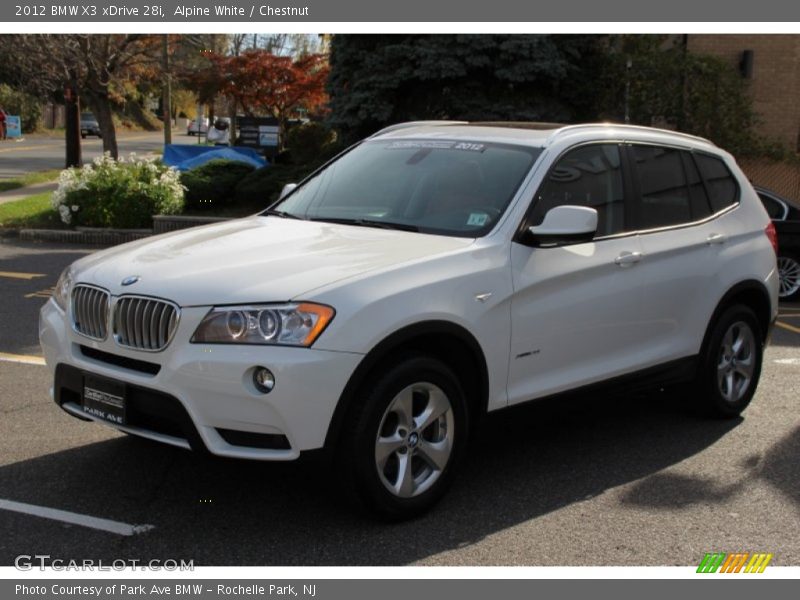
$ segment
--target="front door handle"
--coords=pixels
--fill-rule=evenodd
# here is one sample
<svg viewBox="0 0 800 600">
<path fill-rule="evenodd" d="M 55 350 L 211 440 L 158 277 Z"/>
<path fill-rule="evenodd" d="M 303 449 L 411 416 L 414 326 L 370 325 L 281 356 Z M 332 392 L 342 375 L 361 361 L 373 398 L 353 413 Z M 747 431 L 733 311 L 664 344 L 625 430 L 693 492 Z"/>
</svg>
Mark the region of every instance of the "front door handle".
<svg viewBox="0 0 800 600">
<path fill-rule="evenodd" d="M 706 243 L 709 245 L 722 244 L 726 242 L 727 236 L 723 234 L 715 233 L 711 233 L 706 239 Z"/>
<path fill-rule="evenodd" d="M 614 260 L 615 264 L 621 267 L 626 267 L 631 266 L 639 262 L 642 258 L 642 252 L 629 252 L 625 251 L 627 252 L 623 252 Z"/>
</svg>

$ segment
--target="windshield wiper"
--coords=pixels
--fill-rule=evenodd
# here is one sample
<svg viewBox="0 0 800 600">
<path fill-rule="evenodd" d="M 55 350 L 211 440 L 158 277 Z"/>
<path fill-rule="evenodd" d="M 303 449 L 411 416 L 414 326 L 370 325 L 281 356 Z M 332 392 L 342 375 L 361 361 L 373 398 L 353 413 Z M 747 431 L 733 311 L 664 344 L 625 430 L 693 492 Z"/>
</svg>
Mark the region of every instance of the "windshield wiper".
<svg viewBox="0 0 800 600">
<path fill-rule="evenodd" d="M 274 209 L 270 209 L 261 214 L 271 216 L 275 216 L 283 218 L 302 220 L 306 220 L 303 217 L 284 211 Z"/>
<path fill-rule="evenodd" d="M 309 220 L 366 227 L 414 232 L 418 232 L 421 230 L 417 226 L 408 224 L 369 219 L 358 218 L 314 217 Z"/>
</svg>

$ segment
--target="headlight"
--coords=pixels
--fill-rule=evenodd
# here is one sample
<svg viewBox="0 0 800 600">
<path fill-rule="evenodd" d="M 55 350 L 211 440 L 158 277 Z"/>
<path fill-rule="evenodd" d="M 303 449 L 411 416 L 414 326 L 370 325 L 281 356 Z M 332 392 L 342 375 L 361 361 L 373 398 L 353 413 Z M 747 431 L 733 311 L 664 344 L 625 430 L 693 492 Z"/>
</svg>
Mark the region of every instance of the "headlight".
<svg viewBox="0 0 800 600">
<path fill-rule="evenodd" d="M 72 287 L 73 279 L 73 274 L 72 267 L 67 267 L 61 274 L 55 286 L 53 293 L 53 298 L 57 305 L 64 311 L 66 311 L 70 292 Z"/>
<path fill-rule="evenodd" d="M 335 315 L 334 309 L 328 306 L 311 303 L 291 303 L 277 305 L 223 307 L 214 307 L 204 318 L 196 330 L 191 341 L 195 343 L 224 343 L 301 346 L 309 347 L 316 340 Z"/>
</svg>

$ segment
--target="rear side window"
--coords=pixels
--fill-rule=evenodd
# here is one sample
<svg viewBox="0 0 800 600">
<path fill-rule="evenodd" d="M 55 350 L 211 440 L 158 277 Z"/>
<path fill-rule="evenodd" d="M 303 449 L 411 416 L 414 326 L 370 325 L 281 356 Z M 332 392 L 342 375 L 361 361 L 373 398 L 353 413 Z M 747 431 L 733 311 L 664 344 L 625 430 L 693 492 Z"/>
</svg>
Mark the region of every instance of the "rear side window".
<svg viewBox="0 0 800 600">
<path fill-rule="evenodd" d="M 651 146 L 631 146 L 632 155 L 636 169 L 640 194 L 639 223 L 642 230 L 686 223 L 693 221 L 689 187 L 680 150 Z"/>
<path fill-rule="evenodd" d="M 688 181 L 692 219 L 696 221 L 701 220 L 711 215 L 712 211 L 706 187 L 691 154 L 685 151 L 680 151 L 684 161 L 685 172 Z"/>
<path fill-rule="evenodd" d="M 538 190 L 529 221 L 531 225 L 541 224 L 546 213 L 554 207 L 565 205 L 587 206 L 596 209 L 598 213 L 598 237 L 625 231 L 625 208 L 623 182 L 619 147 L 615 144 L 598 144 L 579 147 L 565 154 L 556 164 Z"/>
<path fill-rule="evenodd" d="M 736 203 L 738 199 L 738 186 L 731 172 L 722 160 L 716 157 L 700 153 L 695 153 L 695 157 L 702 176 L 705 180 L 710 196 L 710 201 L 714 212 L 718 212 Z"/>
</svg>

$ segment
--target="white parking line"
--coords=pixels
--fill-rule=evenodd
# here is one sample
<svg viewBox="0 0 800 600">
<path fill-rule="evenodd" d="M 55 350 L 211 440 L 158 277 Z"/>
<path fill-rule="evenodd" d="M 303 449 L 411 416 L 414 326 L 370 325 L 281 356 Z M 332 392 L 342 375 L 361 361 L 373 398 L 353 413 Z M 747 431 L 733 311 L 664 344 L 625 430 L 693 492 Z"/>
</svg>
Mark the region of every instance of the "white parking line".
<svg viewBox="0 0 800 600">
<path fill-rule="evenodd" d="M 43 357 L 28 355 L 19 355 L 0 352 L 0 362 L 6 362 L 35 365 L 45 365 L 45 361 Z"/>
<path fill-rule="evenodd" d="M 0 499 L 0 509 L 44 518 L 72 524 L 125 536 L 131 536 L 155 529 L 153 525 L 132 525 L 116 521 L 89 516 L 51 508 Z"/>
<path fill-rule="evenodd" d="M 788 365 L 800 365 L 800 358 L 786 358 L 784 359 L 774 359 L 773 362 L 777 364 Z"/>
</svg>

